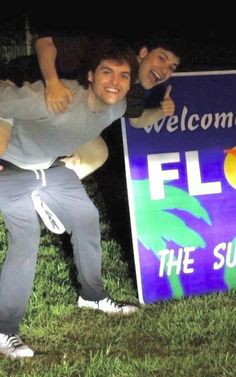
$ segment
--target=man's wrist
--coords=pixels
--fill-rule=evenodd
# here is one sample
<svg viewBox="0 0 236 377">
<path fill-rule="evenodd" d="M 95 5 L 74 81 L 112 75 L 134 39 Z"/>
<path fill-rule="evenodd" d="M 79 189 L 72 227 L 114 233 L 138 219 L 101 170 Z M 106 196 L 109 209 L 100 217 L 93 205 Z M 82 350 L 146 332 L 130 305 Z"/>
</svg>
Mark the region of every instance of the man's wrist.
<svg viewBox="0 0 236 377">
<path fill-rule="evenodd" d="M 47 86 L 52 86 L 59 83 L 60 81 L 61 80 L 57 77 L 54 77 L 50 78 L 46 78 L 44 79 L 46 87 Z"/>
</svg>

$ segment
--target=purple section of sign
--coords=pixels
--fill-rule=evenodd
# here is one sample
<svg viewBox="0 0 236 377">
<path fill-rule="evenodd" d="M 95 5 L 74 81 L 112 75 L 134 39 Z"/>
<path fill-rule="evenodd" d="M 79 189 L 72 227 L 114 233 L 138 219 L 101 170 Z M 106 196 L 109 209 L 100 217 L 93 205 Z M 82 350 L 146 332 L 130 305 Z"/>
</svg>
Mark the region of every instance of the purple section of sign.
<svg viewBox="0 0 236 377">
<path fill-rule="evenodd" d="M 143 295 L 145 303 L 151 303 L 157 300 L 160 300 L 172 297 L 172 293 L 167 277 L 162 277 L 164 278 L 158 280 L 158 285 L 157 282 L 157 272 L 159 269 L 159 261 L 154 254 L 149 251 L 145 249 L 141 243 L 139 243 L 139 253 L 140 263 L 142 267 L 142 279 Z"/>
<path fill-rule="evenodd" d="M 133 180 L 144 180 L 149 179 L 147 156 L 152 154 L 157 155 L 164 153 L 178 153 L 179 161 L 164 163 L 161 170 L 176 171 L 178 176 L 167 183 L 171 186 L 186 193 L 180 209 L 177 204 L 171 208 L 165 208 L 165 197 L 159 216 L 159 223 L 166 212 L 173 214 L 176 219 L 176 227 L 179 220 L 183 221 L 187 228 L 187 235 L 181 234 L 179 243 L 174 242 L 174 222 L 170 227 L 168 235 L 163 234 L 165 249 L 173 250 L 176 260 L 179 254 L 179 248 L 189 247 L 189 237 L 193 236 L 193 245 L 195 249 L 189 257 L 194 261 L 187 268 L 182 260 L 180 271 L 177 277 L 178 283 L 186 296 L 228 289 L 224 276 L 225 268 L 234 268 L 234 250 L 231 250 L 231 258 L 225 256 L 230 253 L 230 243 L 236 235 L 235 219 L 236 207 L 236 188 L 233 183 L 236 172 L 236 155 L 230 159 L 224 150 L 236 147 L 236 104 L 235 100 L 236 82 L 236 74 L 224 74 L 209 74 L 174 77 L 171 82 L 173 88 L 172 95 L 176 103 L 176 113 L 174 117 L 167 118 L 144 130 L 133 128 L 126 119 L 126 129 L 129 164 L 126 168 L 130 169 L 131 185 Z M 142 241 L 142 227 L 135 230 L 138 235 L 137 250 L 139 261 L 143 301 L 148 303 L 176 296 L 176 287 L 166 273 L 160 276 L 160 261 L 155 250 L 148 250 Z M 191 165 L 191 158 L 189 152 L 194 152 L 196 164 Z M 198 245 L 193 233 L 198 235 L 204 244 Z M 198 200 L 193 211 L 191 196 Z M 131 187 L 131 198 L 135 207 L 136 199 Z M 195 180 L 195 171 L 191 170 L 191 166 L 197 171 Z M 228 169 L 225 168 L 226 158 L 228 163 Z M 171 271 L 171 275 L 175 273 L 174 266 Z M 197 210 L 202 214 L 198 216 Z M 136 218 L 133 223 L 138 223 Z"/>
</svg>

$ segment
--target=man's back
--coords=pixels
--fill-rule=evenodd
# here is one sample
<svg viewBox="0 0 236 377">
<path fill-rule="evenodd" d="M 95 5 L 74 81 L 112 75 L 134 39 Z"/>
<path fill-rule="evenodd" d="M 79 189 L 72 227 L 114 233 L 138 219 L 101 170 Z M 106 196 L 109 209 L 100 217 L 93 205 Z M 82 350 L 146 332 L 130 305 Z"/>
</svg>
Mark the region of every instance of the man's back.
<svg viewBox="0 0 236 377">
<path fill-rule="evenodd" d="M 94 112 L 90 110 L 87 104 L 87 90 L 80 86 L 77 81 L 69 81 L 65 80 L 66 84 L 75 94 L 74 100 L 70 107 L 69 111 L 63 114 L 48 113 L 45 104 L 43 83 L 39 81 L 31 85 L 27 83 L 20 89 L 11 84 L 6 87 L 5 94 L 0 95 L 0 115 L 6 118 L 13 118 L 14 122 L 12 133 L 12 137 L 7 152 L 1 157 L 23 168 L 34 168 L 35 163 L 38 169 L 48 167 L 59 156 L 67 155 L 72 153 L 81 145 L 96 137 L 115 120 L 122 116 L 126 108 L 126 101 L 124 100 L 114 105 L 105 107 L 103 111 L 99 112 Z M 17 106 L 12 106 L 13 102 Z"/>
</svg>

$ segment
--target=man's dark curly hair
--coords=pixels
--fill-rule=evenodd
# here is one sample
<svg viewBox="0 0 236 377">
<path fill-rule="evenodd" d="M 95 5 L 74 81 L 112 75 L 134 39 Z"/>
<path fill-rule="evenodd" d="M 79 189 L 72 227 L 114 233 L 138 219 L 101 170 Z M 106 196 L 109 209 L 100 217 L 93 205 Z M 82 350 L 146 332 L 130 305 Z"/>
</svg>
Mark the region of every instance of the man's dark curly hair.
<svg viewBox="0 0 236 377">
<path fill-rule="evenodd" d="M 90 53 L 84 60 L 80 62 L 80 70 L 78 80 L 80 84 L 86 88 L 89 86 L 88 76 L 88 72 L 90 71 L 94 72 L 102 60 L 112 60 L 116 61 L 121 64 L 126 63 L 130 66 L 131 72 L 131 87 L 137 79 L 138 73 L 138 69 L 139 65 L 136 56 L 134 52 L 124 41 L 116 39 L 104 38 L 100 38 L 95 40 L 94 40 L 91 46 Z"/>
<path fill-rule="evenodd" d="M 172 52 L 174 54 L 182 59 L 185 54 L 186 48 L 186 43 L 183 37 L 180 33 L 167 33 L 163 31 L 164 32 L 160 32 L 149 35 L 133 43 L 133 50 L 138 54 L 141 48 L 145 46 L 149 51 L 149 52 L 155 49 L 160 47 Z"/>
</svg>

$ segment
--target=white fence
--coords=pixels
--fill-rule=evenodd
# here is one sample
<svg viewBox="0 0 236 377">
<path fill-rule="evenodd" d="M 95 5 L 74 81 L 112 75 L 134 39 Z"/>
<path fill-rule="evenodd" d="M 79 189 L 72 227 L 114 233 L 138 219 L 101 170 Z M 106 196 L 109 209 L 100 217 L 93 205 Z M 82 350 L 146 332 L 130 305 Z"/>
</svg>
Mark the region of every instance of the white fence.
<svg viewBox="0 0 236 377">
<path fill-rule="evenodd" d="M 3 32 L 0 38 L 0 59 L 8 61 L 15 58 L 19 56 L 28 56 L 34 54 L 33 41 L 35 37 L 31 32 L 28 24 L 28 20 L 26 18 L 25 23 L 25 27 L 23 31 L 17 32 L 8 32 L 5 36 Z"/>
<path fill-rule="evenodd" d="M 29 45 L 25 43 L 20 44 L 22 45 L 0 45 L 0 58 L 7 61 L 15 58 L 19 56 L 28 56 L 33 54 L 33 49 L 31 44 Z"/>
</svg>

